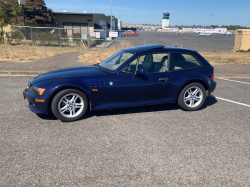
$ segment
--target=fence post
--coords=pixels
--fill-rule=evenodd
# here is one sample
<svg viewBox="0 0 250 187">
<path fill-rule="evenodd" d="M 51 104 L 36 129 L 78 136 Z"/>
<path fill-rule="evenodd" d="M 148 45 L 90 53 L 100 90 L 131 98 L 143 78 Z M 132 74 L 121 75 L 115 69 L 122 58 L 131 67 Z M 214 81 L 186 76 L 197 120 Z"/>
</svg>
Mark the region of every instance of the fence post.
<svg viewBox="0 0 250 187">
<path fill-rule="evenodd" d="M 33 36 L 32 27 L 30 27 L 31 29 L 31 36 L 32 46 L 33 44 Z"/>
<path fill-rule="evenodd" d="M 105 31 L 104 35 L 105 39 L 105 49 L 106 47 L 106 33 L 107 35 L 106 30 L 106 25 L 105 27 Z"/>
<path fill-rule="evenodd" d="M 90 42 L 89 29 L 89 24 L 87 27 L 87 35 L 88 45 L 88 49 L 90 49 Z"/>
<path fill-rule="evenodd" d="M 61 38 L 60 27 L 59 29 L 59 38 L 60 48 L 61 46 Z"/>
</svg>

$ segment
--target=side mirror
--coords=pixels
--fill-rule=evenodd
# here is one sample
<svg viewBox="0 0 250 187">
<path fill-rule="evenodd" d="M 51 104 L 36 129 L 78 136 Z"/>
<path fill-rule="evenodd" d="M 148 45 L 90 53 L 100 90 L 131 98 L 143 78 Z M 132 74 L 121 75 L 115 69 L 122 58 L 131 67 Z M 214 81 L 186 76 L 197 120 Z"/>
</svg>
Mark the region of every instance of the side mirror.
<svg viewBox="0 0 250 187">
<path fill-rule="evenodd" d="M 137 79 L 139 75 L 145 75 L 145 72 L 143 68 L 139 68 L 135 71 L 137 72 L 133 75 L 133 78 Z"/>
<path fill-rule="evenodd" d="M 144 69 L 142 68 L 138 68 L 136 72 L 136 75 L 144 75 L 145 73 Z"/>
</svg>

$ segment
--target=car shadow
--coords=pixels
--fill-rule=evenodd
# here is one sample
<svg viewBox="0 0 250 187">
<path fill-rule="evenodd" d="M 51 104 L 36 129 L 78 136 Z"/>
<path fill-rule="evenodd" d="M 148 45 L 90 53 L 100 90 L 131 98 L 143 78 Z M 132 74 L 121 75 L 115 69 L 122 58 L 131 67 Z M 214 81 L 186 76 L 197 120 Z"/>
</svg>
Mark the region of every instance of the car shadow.
<svg viewBox="0 0 250 187">
<path fill-rule="evenodd" d="M 87 113 L 84 117 L 79 120 L 81 120 L 93 117 L 93 116 L 97 116 L 97 117 L 114 115 L 131 114 L 141 113 L 152 112 L 168 111 L 173 110 L 180 110 L 179 106 L 177 104 L 173 103 L 171 104 L 159 104 L 155 105 L 139 106 L 133 107 L 119 108 L 107 110 L 107 109 L 95 111 L 87 112 Z M 206 100 L 204 104 L 199 110 L 203 110 L 209 106 L 211 106 L 218 102 L 217 101 L 216 97 L 212 96 L 210 96 L 206 98 Z M 50 113 L 49 115 L 43 114 L 35 114 L 40 118 L 46 120 L 58 120 L 50 111 Z"/>
<path fill-rule="evenodd" d="M 86 119 L 95 116 L 99 117 L 100 116 L 119 115 L 126 114 L 130 114 L 152 112 L 168 111 L 173 110 L 181 110 L 177 104 L 176 103 L 172 103 L 170 104 L 160 104 L 154 105 L 140 106 L 132 107 L 120 108 L 108 110 L 101 110 L 88 112 L 82 119 Z M 209 106 L 211 106 L 217 103 L 217 99 L 213 96 L 208 96 L 210 97 L 207 97 L 205 102 L 203 105 L 199 110 L 203 110 Z"/>
<path fill-rule="evenodd" d="M 205 102 L 201 108 L 199 109 L 202 110 L 208 107 L 209 106 L 211 106 L 217 103 L 217 100 L 215 96 L 211 95 L 207 97 Z"/>
<path fill-rule="evenodd" d="M 53 114 L 51 111 L 48 115 L 46 114 L 36 114 L 38 117 L 44 120 L 58 120 Z"/>
</svg>

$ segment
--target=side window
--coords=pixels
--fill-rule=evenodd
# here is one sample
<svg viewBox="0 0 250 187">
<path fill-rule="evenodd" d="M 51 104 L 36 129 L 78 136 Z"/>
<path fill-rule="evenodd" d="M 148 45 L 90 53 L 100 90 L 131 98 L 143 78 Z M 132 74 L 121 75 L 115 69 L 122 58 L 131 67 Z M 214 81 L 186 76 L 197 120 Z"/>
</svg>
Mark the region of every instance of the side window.
<svg viewBox="0 0 250 187">
<path fill-rule="evenodd" d="M 122 69 L 120 73 L 125 74 L 130 73 L 134 74 L 136 69 L 137 62 L 137 58 L 134 60 L 124 68 Z"/>
<path fill-rule="evenodd" d="M 138 68 L 143 68 L 146 74 L 147 73 L 155 73 L 164 72 L 168 71 L 168 53 L 160 53 L 158 54 L 148 54 L 141 56 L 140 55 L 139 61 Z"/>
<path fill-rule="evenodd" d="M 189 54 L 175 52 L 171 52 L 173 53 L 170 53 L 170 71 L 179 70 L 194 68 L 202 66 L 200 62 L 193 56 Z"/>
</svg>

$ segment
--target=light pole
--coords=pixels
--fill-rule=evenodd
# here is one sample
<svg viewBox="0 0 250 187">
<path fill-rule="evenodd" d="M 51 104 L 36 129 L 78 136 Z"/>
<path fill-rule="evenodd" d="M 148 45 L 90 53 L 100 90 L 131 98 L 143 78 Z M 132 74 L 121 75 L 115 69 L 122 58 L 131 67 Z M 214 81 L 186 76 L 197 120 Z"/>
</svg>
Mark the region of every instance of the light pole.
<svg viewBox="0 0 250 187">
<path fill-rule="evenodd" d="M 121 1 L 121 23 L 122 21 L 122 5 L 123 1 Z"/>
<path fill-rule="evenodd" d="M 125 18 L 125 14 L 126 10 L 124 10 L 124 16 Z M 125 21 L 124 22 L 125 24 Z"/>
<path fill-rule="evenodd" d="M 213 17 L 216 15 L 212 14 L 212 22 L 215 22 L 214 21 Z M 210 28 L 212 26 L 211 24 Z M 215 23 L 211 23 L 213 24 Z"/>
<path fill-rule="evenodd" d="M 25 11 L 24 6 L 26 6 L 27 5 L 26 0 L 18 0 L 19 5 L 22 5 L 23 14 L 23 18 L 24 26 L 26 25 L 25 22 Z M 24 27 L 25 35 L 25 41 L 26 39 L 26 27 Z"/>
<path fill-rule="evenodd" d="M 114 1 L 111 0 L 111 21 L 110 25 L 111 25 L 110 31 L 112 31 L 112 2 Z"/>
</svg>

